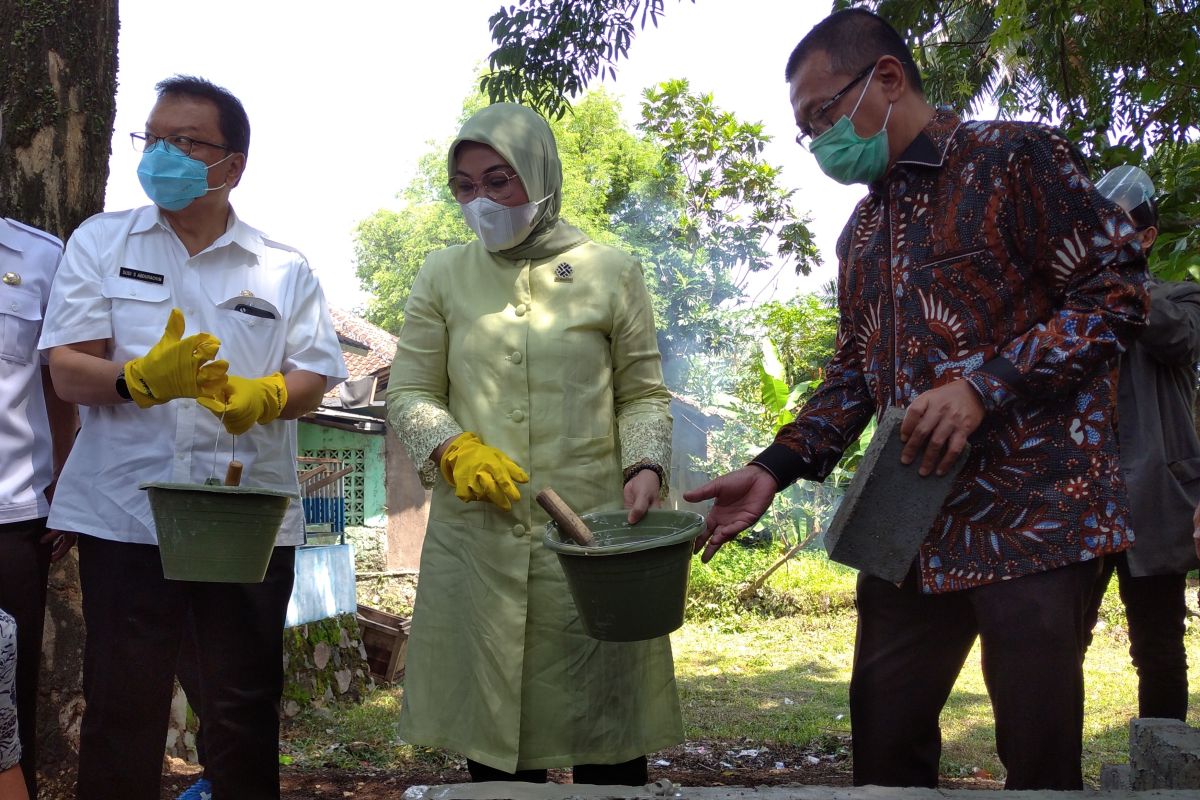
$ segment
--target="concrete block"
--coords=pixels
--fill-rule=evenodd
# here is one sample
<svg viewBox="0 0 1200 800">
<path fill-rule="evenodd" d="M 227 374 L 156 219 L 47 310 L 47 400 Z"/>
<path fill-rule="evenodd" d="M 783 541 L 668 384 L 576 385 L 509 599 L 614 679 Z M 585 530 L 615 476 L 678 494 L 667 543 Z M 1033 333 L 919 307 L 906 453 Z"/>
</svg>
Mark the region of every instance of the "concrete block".
<svg viewBox="0 0 1200 800">
<path fill-rule="evenodd" d="M 1131 790 L 1130 768 L 1128 764 L 1106 764 L 1101 766 L 1100 781 L 1101 790 L 1110 791 Z"/>
<path fill-rule="evenodd" d="M 1178 720 L 1145 718 L 1132 720 L 1130 724 L 1130 781 L 1132 790 L 1164 789 L 1183 790 L 1200 790 L 1200 729 L 1192 728 Z"/>
<path fill-rule="evenodd" d="M 930 475 L 922 478 L 918 472 L 919 460 L 907 466 L 901 464 L 900 455 L 903 448 L 899 435 L 905 409 L 892 408 L 885 412 L 825 536 L 825 545 L 831 559 L 875 576 L 897 583 L 903 580 L 944 503 L 956 477 L 966 460 L 969 450 L 964 451 L 954 469 L 944 476 Z"/>
</svg>

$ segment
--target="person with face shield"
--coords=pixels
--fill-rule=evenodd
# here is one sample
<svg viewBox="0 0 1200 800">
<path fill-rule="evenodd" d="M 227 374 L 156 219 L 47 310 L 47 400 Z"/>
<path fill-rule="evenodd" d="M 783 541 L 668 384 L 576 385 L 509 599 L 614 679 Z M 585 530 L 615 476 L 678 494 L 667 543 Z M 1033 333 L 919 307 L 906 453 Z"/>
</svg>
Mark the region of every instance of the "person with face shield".
<svg viewBox="0 0 1200 800">
<path fill-rule="evenodd" d="M 1196 365 L 1200 358 L 1200 284 L 1190 281 L 1162 281 L 1152 277 L 1148 282 L 1151 305 L 1147 325 L 1120 357 L 1118 403 L 1121 468 L 1128 488 L 1135 543 L 1131 549 L 1107 555 L 1088 612 L 1087 627 L 1090 633 L 1096 622 L 1100 605 L 1114 571 L 1127 620 L 1131 658 L 1138 676 L 1139 717 L 1186 719 L 1188 706 L 1187 660 L 1184 643 L 1186 611 L 1186 573 L 1200 566 L 1192 535 L 1192 514 L 1200 498 L 1200 443 L 1195 430 Z M 1142 169 L 1125 164 L 1107 172 L 1096 184 L 1096 189 L 1123 210 L 1134 225 L 1143 251 L 1149 255 L 1158 233 L 1158 217 L 1152 180 Z"/>
<path fill-rule="evenodd" d="M 446 748 L 466 755 L 472 780 L 546 781 L 546 768 L 573 766 L 575 782 L 640 785 L 647 781 L 646 753 L 681 742 L 682 728 L 668 637 L 629 643 L 598 642 L 584 634 L 555 554 L 544 547 L 540 535 L 548 518 L 533 497 L 549 485 L 578 513 L 626 507 L 633 523 L 666 494 L 672 423 L 648 294 L 636 259 L 595 242 L 559 217 L 563 176 L 553 133 L 540 115 L 520 105 L 495 104 L 476 113 L 464 124 L 448 153 L 449 186 L 477 240 L 430 253 L 414 282 L 389 379 L 388 420 L 433 492 L 407 658 L 400 735 L 409 742 Z"/>
<path fill-rule="evenodd" d="M 263 583 L 169 581 L 163 577 L 157 534 L 143 482 L 198 484 L 225 473 L 236 436 L 243 485 L 296 493 L 296 419 L 317 407 L 323 394 L 347 376 L 340 348 L 319 283 L 303 256 L 241 221 L 229 201 L 246 165 L 250 134 L 249 120 L 240 101 L 225 89 L 196 77 L 178 76 L 162 81 L 144 129 L 130 136 L 142 156 L 137 175 L 153 205 L 90 217 L 70 237 L 52 288 L 39 348 L 47 352 L 55 387 L 65 398 L 89 408 L 62 473 L 49 517 L 51 527 L 79 532 L 80 585 L 87 634 L 77 796 L 82 800 L 158 800 L 165 735 L 177 658 L 185 636 L 195 638 L 199 691 L 187 690 L 203 725 L 206 774 L 214 800 L 273 800 L 279 797 L 278 716 L 282 687 L 282 631 L 293 582 L 295 547 L 303 541 L 303 513 L 297 500 L 287 510 Z"/>
<path fill-rule="evenodd" d="M 1084 614 L 1103 556 L 1129 548 L 1133 533 L 1118 456 L 1114 422 L 1115 359 L 1146 321 L 1145 261 L 1130 219 L 1094 190 L 1077 150 L 1057 132 L 1033 123 L 963 120 L 926 102 L 910 48 L 885 20 L 860 8 L 831 14 L 803 37 L 784 69 L 800 142 L 834 181 L 868 185 L 838 241 L 839 340 L 824 381 L 796 417 L 751 464 L 684 495 L 689 502 L 716 499 L 695 548 L 707 559 L 765 512 L 775 493 L 798 479 L 823 480 L 873 416 L 893 407 L 904 409 L 900 463 L 878 466 L 946 475 L 970 441 L 971 450 L 902 585 L 860 572 L 857 588 L 858 627 L 850 692 L 855 784 L 936 787 L 941 747 L 939 715 L 975 639 L 982 641 L 984 675 L 995 715 L 997 749 L 1010 789 L 1080 789 L 1082 755 Z"/>
</svg>

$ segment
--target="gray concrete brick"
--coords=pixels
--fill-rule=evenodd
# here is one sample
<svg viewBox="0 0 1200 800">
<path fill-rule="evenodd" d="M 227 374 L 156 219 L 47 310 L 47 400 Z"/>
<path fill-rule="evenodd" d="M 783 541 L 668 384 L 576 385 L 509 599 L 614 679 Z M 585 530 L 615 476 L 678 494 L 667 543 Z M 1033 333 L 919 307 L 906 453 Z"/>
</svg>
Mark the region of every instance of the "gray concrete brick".
<svg viewBox="0 0 1200 800">
<path fill-rule="evenodd" d="M 1108 791 L 1125 790 L 1131 790 L 1130 768 L 1128 764 L 1106 764 L 1101 767 L 1100 784 L 1101 789 Z"/>
<path fill-rule="evenodd" d="M 1130 724 L 1130 783 L 1133 790 L 1156 789 L 1190 790 L 1193 797 L 1200 796 L 1197 792 L 1200 788 L 1200 729 L 1192 728 L 1179 720 L 1145 718 L 1132 720 Z"/>
<path fill-rule="evenodd" d="M 947 497 L 956 476 L 966 459 L 965 451 L 952 471 L 944 476 L 930 475 L 922 478 L 918 473 L 919 460 L 907 466 L 901 464 L 900 455 L 903 448 L 898 432 L 906 410 L 893 408 L 885 412 L 825 536 L 826 549 L 831 559 L 875 576 L 897 583 L 902 581 Z"/>
</svg>

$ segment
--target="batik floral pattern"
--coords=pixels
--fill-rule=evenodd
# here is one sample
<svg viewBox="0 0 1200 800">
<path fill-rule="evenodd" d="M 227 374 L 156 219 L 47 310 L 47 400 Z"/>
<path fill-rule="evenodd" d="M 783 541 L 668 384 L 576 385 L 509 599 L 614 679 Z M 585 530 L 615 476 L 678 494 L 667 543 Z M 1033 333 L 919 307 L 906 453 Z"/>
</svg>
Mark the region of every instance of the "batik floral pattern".
<svg viewBox="0 0 1200 800">
<path fill-rule="evenodd" d="M 907 407 L 921 393 L 957 380 L 969 380 L 986 406 L 984 422 L 971 438 L 972 452 L 919 556 L 925 592 L 958 590 L 1078 562 L 1127 547 L 1132 537 L 1114 430 L 1116 367 L 1122 341 L 1143 326 L 1147 309 L 1144 262 L 1127 218 L 1095 192 L 1076 151 L 1053 130 L 1028 123 L 966 122 L 939 111 L 916 142 L 856 208 L 839 241 L 839 337 L 824 383 L 794 422 L 780 430 L 774 448 L 786 447 L 795 470 L 778 478 L 823 478 L 873 415 L 891 406 Z"/>
</svg>

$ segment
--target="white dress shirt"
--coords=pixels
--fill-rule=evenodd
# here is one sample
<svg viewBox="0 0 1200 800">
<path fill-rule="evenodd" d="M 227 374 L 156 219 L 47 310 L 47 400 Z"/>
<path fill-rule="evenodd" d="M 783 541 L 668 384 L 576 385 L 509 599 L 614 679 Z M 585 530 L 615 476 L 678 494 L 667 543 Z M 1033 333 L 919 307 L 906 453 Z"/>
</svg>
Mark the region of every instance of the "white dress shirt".
<svg viewBox="0 0 1200 800">
<path fill-rule="evenodd" d="M 50 510 L 44 494 L 53 477 L 52 445 L 42 384 L 42 362 L 37 347 L 43 317 L 62 250 L 62 243 L 50 234 L 0 217 L 0 405 L 0 524 L 45 518 Z"/>
<path fill-rule="evenodd" d="M 85 341 L 109 340 L 109 358 L 119 363 L 144 355 L 162 336 L 171 308 L 181 308 L 186 321 L 185 336 L 207 331 L 222 341 L 217 358 L 228 360 L 230 373 L 252 378 L 304 369 L 326 377 L 327 390 L 345 379 L 347 370 L 320 285 L 303 256 L 242 222 L 231 212 L 228 230 L 204 251 L 192 257 L 154 205 L 133 210 L 95 215 L 78 228 L 68 242 L 53 288 L 39 346 L 43 349 Z M 118 541 L 155 544 L 157 539 L 146 493 L 137 488 L 143 482 L 202 483 L 211 476 L 222 478 L 233 456 L 244 465 L 242 485 L 299 493 L 296 473 L 297 421 L 284 419 L 253 427 L 236 439 L 223 430 L 216 416 L 191 399 L 178 399 L 145 409 L 131 403 L 91 407 L 60 478 L 49 520 L 50 527 Z M 303 513 L 298 501 L 291 503 L 276 544 L 299 544 L 303 538 Z"/>
</svg>

